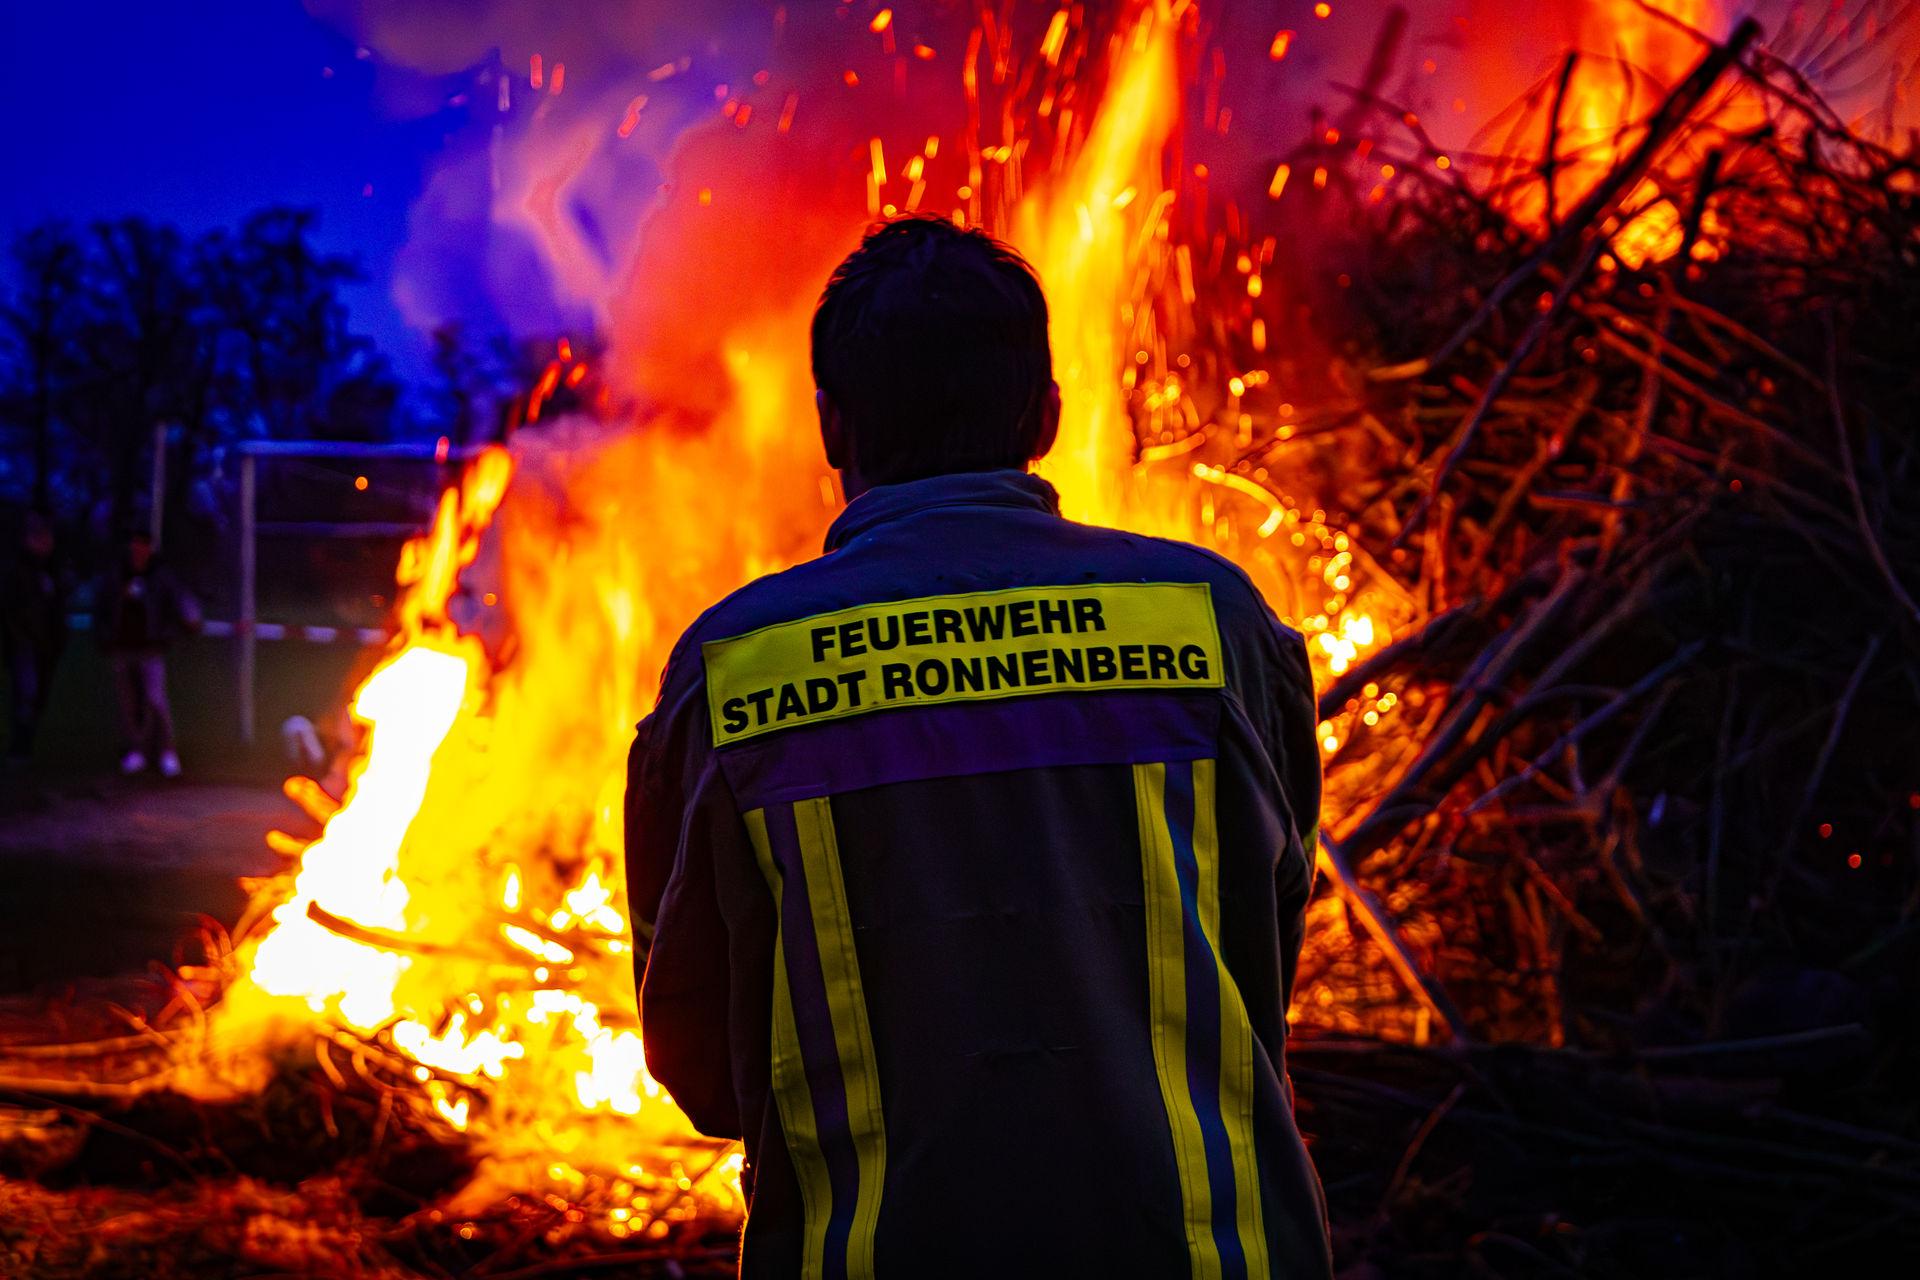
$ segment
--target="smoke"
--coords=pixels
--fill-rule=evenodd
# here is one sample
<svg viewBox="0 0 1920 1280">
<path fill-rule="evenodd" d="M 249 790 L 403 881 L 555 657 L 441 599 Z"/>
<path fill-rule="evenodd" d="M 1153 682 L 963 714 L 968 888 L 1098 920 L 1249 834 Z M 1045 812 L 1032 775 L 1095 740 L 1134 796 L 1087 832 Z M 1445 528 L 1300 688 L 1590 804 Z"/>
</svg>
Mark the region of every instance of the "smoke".
<svg viewBox="0 0 1920 1280">
<path fill-rule="evenodd" d="M 385 105 L 396 118 L 417 119 L 455 107 L 454 124 L 426 179 L 393 273 L 401 313 L 421 329 L 458 317 L 529 334 L 599 330 L 642 364 L 679 363 L 674 379 L 697 387 L 714 338 L 753 312 L 809 296 L 867 217 L 871 139 L 899 164 L 931 135 L 958 138 L 965 119 L 961 63 L 982 12 L 977 6 L 920 0 L 883 7 L 879 0 L 843 4 L 724 0 L 694 5 L 643 0 L 306 0 L 309 12 L 358 40 L 377 67 L 392 68 Z M 1212 171 L 1212 189 L 1257 206 L 1278 156 L 1330 121 L 1384 129 L 1386 108 L 1356 109 L 1355 86 L 1419 117 L 1442 147 L 1467 148 L 1488 120 L 1552 72 L 1567 49 L 1650 64 L 1657 77 L 1692 62 L 1694 42 L 1635 0 L 1454 0 L 1447 4 L 1216 0 L 1195 7 L 1181 156 Z M 1912 17 L 1894 0 L 1836 4 L 1755 0 L 1776 51 L 1812 57 L 1853 114 L 1881 113 L 1889 130 L 1910 121 L 1916 47 Z M 990 6 L 1019 67 L 1031 64 L 1055 6 L 1039 1 Z M 949 153 L 927 161 L 922 208 L 940 212 L 964 204 L 965 158 Z M 1738 16 L 1734 0 L 1650 0 L 1650 6 L 1719 37 Z M 1088 26 L 1111 29 L 1130 5 L 1117 0 L 1084 6 Z M 1004 141 L 991 109 L 980 122 L 982 144 Z M 994 57 L 991 39 L 976 62 L 986 80 Z M 907 207 L 898 185 L 880 199 Z"/>
<path fill-rule="evenodd" d="M 666 4 L 584 0 L 563 6 L 503 0 L 308 0 L 308 12 L 357 40 L 377 66 L 406 71 L 381 80 L 383 104 L 396 119 L 412 119 L 451 108 L 452 127 L 426 178 L 393 272 L 396 301 L 409 322 L 425 330 L 447 319 L 481 320 L 516 332 L 541 333 L 602 327 L 618 287 L 630 269 L 647 216 L 662 196 L 668 159 L 680 136 L 693 122 L 717 112 L 716 87 L 747 84 L 772 47 L 774 9 L 761 3 Z"/>
</svg>

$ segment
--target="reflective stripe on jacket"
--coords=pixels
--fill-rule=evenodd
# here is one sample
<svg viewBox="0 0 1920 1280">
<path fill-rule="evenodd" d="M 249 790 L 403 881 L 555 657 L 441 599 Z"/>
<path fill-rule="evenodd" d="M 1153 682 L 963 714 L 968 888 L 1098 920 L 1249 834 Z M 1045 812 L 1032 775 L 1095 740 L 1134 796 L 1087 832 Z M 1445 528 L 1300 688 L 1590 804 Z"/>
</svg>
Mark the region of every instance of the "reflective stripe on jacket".
<svg viewBox="0 0 1920 1280">
<path fill-rule="evenodd" d="M 1068 522 L 1044 480 L 1003 470 L 879 487 L 852 502 L 830 531 L 825 557 L 753 583 L 712 609 L 681 639 L 632 751 L 628 798 L 629 887 L 635 917 L 654 926 L 641 999 L 648 1066 L 704 1132 L 746 1139 L 750 1201 L 741 1274 L 838 1278 L 975 1276 L 1304 1277 L 1330 1274 L 1323 1199 L 1294 1120 L 1284 1063 L 1285 1019 L 1309 889 L 1319 788 L 1312 691 L 1302 638 L 1279 624 L 1241 570 L 1201 548 Z"/>
</svg>

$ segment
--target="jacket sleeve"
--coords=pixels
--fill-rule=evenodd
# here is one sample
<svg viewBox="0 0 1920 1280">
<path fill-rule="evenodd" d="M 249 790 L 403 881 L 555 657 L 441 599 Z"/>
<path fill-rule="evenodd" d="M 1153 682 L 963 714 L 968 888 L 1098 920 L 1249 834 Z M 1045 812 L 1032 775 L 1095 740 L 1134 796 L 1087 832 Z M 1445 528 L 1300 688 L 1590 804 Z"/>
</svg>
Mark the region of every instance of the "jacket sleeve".
<svg viewBox="0 0 1920 1280">
<path fill-rule="evenodd" d="M 639 956 L 645 951 L 645 971 L 637 975 L 645 1052 L 649 1070 L 702 1132 L 718 1137 L 739 1137 L 741 1125 L 733 1092 L 728 1021 L 730 983 L 728 934 L 715 889 L 713 819 L 701 810 L 700 773 L 710 759 L 700 735 L 705 725 L 698 680 L 687 680 L 687 663 L 677 656 L 668 669 L 659 706 L 639 727 L 629 757 L 625 818 L 629 899 Z"/>
<path fill-rule="evenodd" d="M 638 956 L 643 959 L 650 949 L 664 891 L 676 858 L 681 809 L 684 803 L 677 779 L 671 776 L 662 758 L 664 732 L 658 710 L 640 722 L 628 755 L 624 815 L 627 886 Z"/>
<path fill-rule="evenodd" d="M 1280 623 L 1249 581 L 1246 587 L 1255 597 L 1259 620 L 1256 656 L 1243 688 L 1247 711 L 1277 777 L 1285 812 L 1291 817 L 1285 847 L 1278 851 L 1275 866 L 1275 890 L 1280 922 L 1283 997 L 1290 1005 L 1299 954 L 1304 942 L 1306 907 L 1313 891 L 1321 789 L 1317 707 L 1306 643 L 1301 635 Z"/>
<path fill-rule="evenodd" d="M 1282 927 L 1283 997 L 1290 1006 L 1299 955 L 1304 943 L 1305 911 L 1314 887 L 1322 780 L 1317 732 L 1317 706 L 1304 638 L 1278 627 L 1279 661 L 1274 692 L 1275 708 L 1268 751 L 1280 777 L 1293 824 L 1289 844 L 1276 869 L 1276 889 Z"/>
<path fill-rule="evenodd" d="M 1268 749 L 1279 771 L 1293 817 L 1295 829 L 1311 859 L 1318 828 L 1322 780 L 1317 729 L 1317 704 L 1305 639 L 1298 634 L 1276 626 L 1279 662 L 1275 678 L 1275 712 Z"/>
</svg>

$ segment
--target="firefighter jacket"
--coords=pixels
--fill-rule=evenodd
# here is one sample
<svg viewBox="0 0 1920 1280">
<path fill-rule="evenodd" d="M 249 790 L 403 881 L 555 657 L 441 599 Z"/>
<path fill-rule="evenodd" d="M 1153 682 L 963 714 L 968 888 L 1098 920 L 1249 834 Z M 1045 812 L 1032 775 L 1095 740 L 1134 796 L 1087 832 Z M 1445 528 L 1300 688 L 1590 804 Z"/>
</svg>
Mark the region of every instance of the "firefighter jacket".
<svg viewBox="0 0 1920 1280">
<path fill-rule="evenodd" d="M 641 937 L 652 933 L 640 998 L 648 1068 L 704 1133 L 744 1138 L 749 1206 L 740 1263 L 744 1277 L 1314 1277 L 1330 1273 L 1322 1192 L 1294 1122 L 1284 1056 L 1287 1009 L 1310 884 L 1320 779 L 1304 641 L 1279 623 L 1241 570 L 1197 547 L 1066 521 L 1043 479 L 1002 470 L 880 486 L 854 500 L 831 528 L 824 557 L 752 583 L 707 612 L 679 642 L 629 759 L 629 887 Z"/>
</svg>

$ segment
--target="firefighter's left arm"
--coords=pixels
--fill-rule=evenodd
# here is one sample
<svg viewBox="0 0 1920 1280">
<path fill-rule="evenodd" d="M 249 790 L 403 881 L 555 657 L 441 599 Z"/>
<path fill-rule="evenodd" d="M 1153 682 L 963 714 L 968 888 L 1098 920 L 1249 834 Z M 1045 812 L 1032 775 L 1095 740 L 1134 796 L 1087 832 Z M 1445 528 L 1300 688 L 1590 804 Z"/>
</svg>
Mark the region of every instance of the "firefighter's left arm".
<svg viewBox="0 0 1920 1280">
<path fill-rule="evenodd" d="M 1304 941 L 1305 910 L 1313 890 L 1322 781 L 1316 724 L 1318 717 L 1310 664 L 1303 637 L 1281 624 L 1255 592 L 1259 615 L 1257 672 L 1249 672 L 1249 711 L 1280 784 L 1292 828 L 1275 864 L 1275 889 L 1281 924 L 1283 996 L 1290 1004 L 1298 957 Z"/>
<path fill-rule="evenodd" d="M 639 727 L 629 759 L 625 816 L 629 902 L 645 974 L 637 973 L 647 1066 L 701 1131 L 719 1137 L 739 1137 L 741 1125 L 733 1092 L 728 1024 L 729 997 L 728 936 L 716 893 L 711 825 L 695 808 L 701 801 L 698 772 L 706 758 L 704 704 L 699 679 L 687 679 L 687 665 L 677 653 L 664 678 L 660 705 Z"/>
<path fill-rule="evenodd" d="M 1317 707 L 1304 639 L 1285 630 L 1279 634 L 1281 661 L 1276 703 L 1280 713 L 1272 747 L 1293 821 L 1287 850 L 1276 866 L 1276 894 L 1281 913 L 1283 952 L 1283 998 L 1291 1005 L 1299 955 L 1304 943 L 1305 912 L 1314 887 L 1322 782 L 1317 725 Z"/>
</svg>

